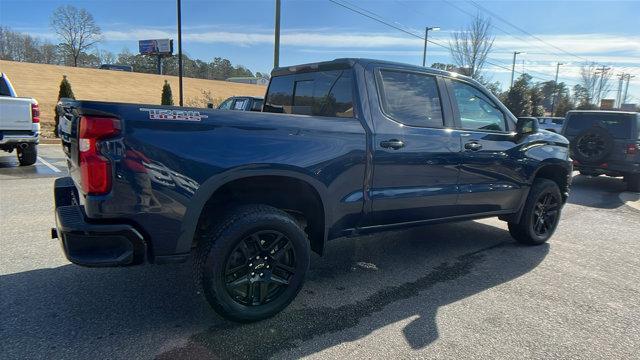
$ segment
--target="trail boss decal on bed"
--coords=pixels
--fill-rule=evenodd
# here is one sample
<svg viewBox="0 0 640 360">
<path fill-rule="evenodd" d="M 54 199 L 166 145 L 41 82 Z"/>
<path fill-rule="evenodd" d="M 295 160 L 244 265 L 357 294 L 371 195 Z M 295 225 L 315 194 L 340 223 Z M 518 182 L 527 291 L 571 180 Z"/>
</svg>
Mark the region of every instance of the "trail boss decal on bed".
<svg viewBox="0 0 640 360">
<path fill-rule="evenodd" d="M 154 120 L 170 120 L 193 121 L 200 121 L 204 118 L 208 118 L 208 115 L 201 115 L 199 111 L 185 110 L 174 110 L 162 109 L 144 108 L 140 108 L 139 111 L 145 111 L 149 113 L 149 119 Z"/>
</svg>

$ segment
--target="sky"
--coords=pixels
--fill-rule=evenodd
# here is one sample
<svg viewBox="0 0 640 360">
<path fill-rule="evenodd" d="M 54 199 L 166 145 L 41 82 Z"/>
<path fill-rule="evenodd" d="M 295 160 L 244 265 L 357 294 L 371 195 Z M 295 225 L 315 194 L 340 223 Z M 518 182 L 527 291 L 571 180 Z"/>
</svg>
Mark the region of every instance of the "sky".
<svg viewBox="0 0 640 360">
<path fill-rule="evenodd" d="M 606 97 L 615 99 L 618 88 L 617 74 L 628 73 L 637 76 L 630 81 L 627 102 L 640 103 L 640 1 L 540 1 L 422 0 L 335 0 L 370 16 L 364 16 L 327 0 L 282 0 L 280 65 L 284 66 L 347 57 L 366 57 L 421 65 L 423 40 L 407 33 L 423 36 L 425 26 L 441 27 L 440 31 L 431 31 L 428 38 L 438 44 L 428 44 L 427 62 L 453 63 L 447 47 L 453 32 L 463 30 L 477 14 L 490 19 L 495 40 L 485 71 L 485 77 L 500 82 L 505 90 L 509 85 L 514 51 L 525 52 L 517 57 L 516 76 L 523 70 L 533 76 L 535 81 L 554 80 L 557 62 L 561 62 L 559 80 L 572 86 L 578 82 L 580 65 L 588 61 L 612 68 L 611 90 Z M 236 0 L 228 1 L 182 0 L 183 51 L 191 57 L 209 61 L 216 57 L 228 58 L 235 64 L 242 64 L 253 71 L 269 72 L 273 65 L 273 50 L 274 0 Z M 126 48 L 137 53 L 137 41 L 144 39 L 176 38 L 176 0 L 104 0 L 64 1 L 0 0 L 0 24 L 54 42 L 57 38 L 49 26 L 51 13 L 60 5 L 70 4 L 88 10 L 102 29 L 104 39 L 99 48 L 117 53 Z M 376 18 L 391 25 L 386 25 L 369 17 Z"/>
</svg>

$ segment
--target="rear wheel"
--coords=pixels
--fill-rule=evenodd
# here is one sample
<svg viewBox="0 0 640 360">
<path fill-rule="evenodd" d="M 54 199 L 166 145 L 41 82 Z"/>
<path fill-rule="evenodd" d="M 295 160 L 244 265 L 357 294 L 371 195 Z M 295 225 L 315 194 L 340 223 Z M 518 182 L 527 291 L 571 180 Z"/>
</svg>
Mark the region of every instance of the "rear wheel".
<svg viewBox="0 0 640 360">
<path fill-rule="evenodd" d="M 521 243 L 529 245 L 539 245 L 548 241 L 555 231 L 559 222 L 561 213 L 561 209 L 563 205 L 560 190 L 557 184 L 551 180 L 539 178 L 535 180 L 529 194 L 519 223 L 509 223 L 508 226 L 510 233 L 515 240 Z"/>
<path fill-rule="evenodd" d="M 636 192 L 640 192 L 640 174 L 629 174 L 624 177 L 627 184 L 627 190 L 629 191 Z"/>
<path fill-rule="evenodd" d="M 261 320 L 273 316 L 283 309 L 294 299 L 301 288 L 309 265 L 309 243 L 306 235 L 293 218 L 281 210 L 266 205 L 249 205 L 236 208 L 229 215 L 210 231 L 202 237 L 196 251 L 195 272 L 197 282 L 201 285 L 207 300 L 216 312 L 224 317 L 235 321 L 248 322 Z"/>
<path fill-rule="evenodd" d="M 17 155 L 20 166 L 27 166 L 35 164 L 37 160 L 37 149 L 36 144 L 28 144 L 24 149 L 18 146 L 17 151 Z"/>
</svg>

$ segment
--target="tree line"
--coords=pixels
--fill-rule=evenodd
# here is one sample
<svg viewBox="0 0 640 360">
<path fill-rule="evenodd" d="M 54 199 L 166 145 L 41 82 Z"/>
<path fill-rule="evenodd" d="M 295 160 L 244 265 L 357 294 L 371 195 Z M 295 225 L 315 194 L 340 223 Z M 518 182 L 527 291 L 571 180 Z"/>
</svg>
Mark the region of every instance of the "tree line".
<svg viewBox="0 0 640 360">
<path fill-rule="evenodd" d="M 81 67 L 96 68 L 103 64 L 115 64 L 131 66 L 134 72 L 151 73 L 157 73 L 157 58 L 154 56 L 135 54 L 125 48 L 118 54 L 96 47 L 103 40 L 101 28 L 95 23 L 92 15 L 84 9 L 79 9 L 71 5 L 64 5 L 54 10 L 51 17 L 50 26 L 56 35 L 59 42 L 55 43 L 15 31 L 5 26 L 0 26 L 0 59 L 4 60 Z M 194 59 L 183 53 L 183 74 L 187 77 L 222 80 L 237 76 L 254 76 L 269 78 L 268 74 L 254 73 L 243 65 L 233 65 L 230 60 L 220 57 L 216 57 L 209 62 L 198 59 Z M 163 59 L 163 73 L 169 75 L 178 75 L 177 56 L 171 56 Z"/>
<path fill-rule="evenodd" d="M 595 62 L 586 63 L 581 66 L 578 84 L 571 89 L 563 82 L 549 81 L 534 83 L 532 75 L 525 73 L 520 75 L 509 89 L 502 91 L 500 82 L 493 82 L 484 75 L 484 69 L 492 49 L 495 37 L 490 30 L 492 26 L 491 19 L 476 15 L 473 21 L 465 28 L 452 33 L 448 48 L 454 64 L 434 63 L 431 67 L 443 70 L 456 72 L 473 78 L 485 86 L 506 105 L 515 116 L 543 116 L 548 113 L 554 116 L 565 116 L 566 112 L 573 109 L 586 110 L 597 109 L 601 100 L 605 98 L 612 88 L 611 78 L 613 74 L 610 69 L 605 66 L 599 67 Z"/>
</svg>

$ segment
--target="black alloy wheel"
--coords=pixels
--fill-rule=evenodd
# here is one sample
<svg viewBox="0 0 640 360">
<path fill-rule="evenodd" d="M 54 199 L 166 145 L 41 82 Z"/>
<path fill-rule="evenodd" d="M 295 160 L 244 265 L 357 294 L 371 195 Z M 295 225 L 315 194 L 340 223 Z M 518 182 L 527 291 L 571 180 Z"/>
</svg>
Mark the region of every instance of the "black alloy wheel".
<svg viewBox="0 0 640 360">
<path fill-rule="evenodd" d="M 288 287 L 290 278 L 295 275 L 296 260 L 291 241 L 281 232 L 274 230 L 265 230 L 255 232 L 241 240 L 230 254 L 225 265 L 224 279 L 226 286 L 226 290 L 231 297 L 240 304 L 247 306 L 257 306 L 267 304 L 279 296 Z"/>
<path fill-rule="evenodd" d="M 532 213 L 533 219 L 533 230 L 536 235 L 540 237 L 546 237 L 556 228 L 559 217 L 559 213 L 561 205 L 561 202 L 554 193 L 544 193 L 538 200 L 535 205 L 535 209 Z"/>
<path fill-rule="evenodd" d="M 562 196 L 558 184 L 551 180 L 543 178 L 538 178 L 534 180 L 523 208 L 522 213 L 519 217 L 518 222 L 508 222 L 508 228 L 510 233 L 514 239 L 520 243 L 527 245 L 540 245 L 545 243 L 551 238 L 558 226 L 560 220 L 562 207 L 564 205 Z"/>
<path fill-rule="evenodd" d="M 196 285 L 201 288 L 206 299 L 216 312 L 227 319 L 242 322 L 258 321 L 273 316 L 285 308 L 296 296 L 302 287 L 310 259 L 310 244 L 306 233 L 291 215 L 279 209 L 267 205 L 253 204 L 233 207 L 212 226 L 202 234 L 195 252 L 194 265 Z"/>
</svg>

